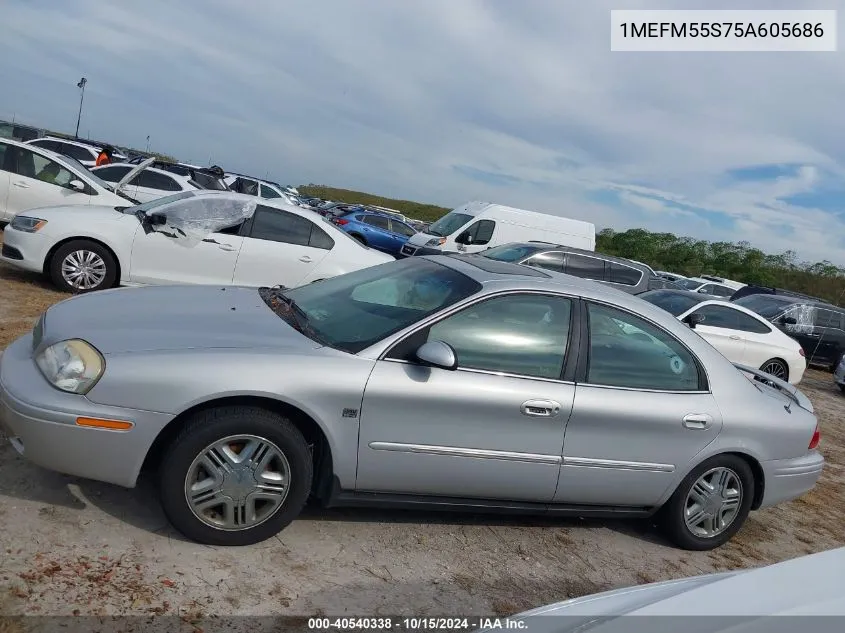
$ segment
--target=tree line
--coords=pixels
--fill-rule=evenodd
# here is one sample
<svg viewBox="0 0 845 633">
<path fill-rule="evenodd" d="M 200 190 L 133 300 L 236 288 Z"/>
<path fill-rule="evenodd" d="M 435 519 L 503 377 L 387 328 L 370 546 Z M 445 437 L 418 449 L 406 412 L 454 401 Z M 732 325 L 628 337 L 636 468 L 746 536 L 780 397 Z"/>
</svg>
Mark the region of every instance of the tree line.
<svg viewBox="0 0 845 633">
<path fill-rule="evenodd" d="M 813 263 L 799 260 L 796 253 L 790 250 L 776 255 L 765 253 L 746 241 L 732 242 L 710 242 L 689 237 L 679 237 L 671 233 L 652 232 L 642 229 L 631 229 L 620 233 L 607 227 L 597 234 L 596 250 L 603 253 L 633 259 L 650 265 L 653 269 L 668 271 L 687 276 L 714 275 L 746 283 L 781 288 L 815 296 L 836 305 L 845 305 L 845 270 L 826 260 Z"/>
</svg>

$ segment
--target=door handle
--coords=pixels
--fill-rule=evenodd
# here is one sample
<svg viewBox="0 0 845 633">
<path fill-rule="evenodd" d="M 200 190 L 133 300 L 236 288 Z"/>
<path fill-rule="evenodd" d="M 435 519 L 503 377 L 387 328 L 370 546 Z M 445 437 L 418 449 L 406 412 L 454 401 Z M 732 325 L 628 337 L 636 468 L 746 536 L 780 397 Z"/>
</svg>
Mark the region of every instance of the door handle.
<svg viewBox="0 0 845 633">
<path fill-rule="evenodd" d="M 309 263 L 313 261 L 311 257 L 306 255 L 299 258 L 299 261 L 306 263 Z"/>
<path fill-rule="evenodd" d="M 523 403 L 520 408 L 521 414 L 532 417 L 553 417 L 559 413 L 561 408 L 560 403 L 550 400 L 530 400 Z"/>
<path fill-rule="evenodd" d="M 235 247 L 229 244 L 219 244 L 219 248 L 224 251 L 229 252 L 235 251 L 236 249 Z"/>
<path fill-rule="evenodd" d="M 735 340 L 740 340 L 741 338 L 740 336 L 736 335 L 732 335 L 731 334 L 730 339 Z"/>
<path fill-rule="evenodd" d="M 814 334 L 810 333 L 812 334 L 807 334 L 805 335 L 809 338 L 820 338 L 820 335 L 818 334 Z"/>
<path fill-rule="evenodd" d="M 26 183 L 22 182 L 14 182 L 13 185 L 17 187 L 27 189 L 25 188 L 30 188 L 30 185 Z"/>
<path fill-rule="evenodd" d="M 683 426 L 692 430 L 707 430 L 712 424 L 713 420 L 712 416 L 705 414 L 687 414 L 683 419 Z"/>
</svg>

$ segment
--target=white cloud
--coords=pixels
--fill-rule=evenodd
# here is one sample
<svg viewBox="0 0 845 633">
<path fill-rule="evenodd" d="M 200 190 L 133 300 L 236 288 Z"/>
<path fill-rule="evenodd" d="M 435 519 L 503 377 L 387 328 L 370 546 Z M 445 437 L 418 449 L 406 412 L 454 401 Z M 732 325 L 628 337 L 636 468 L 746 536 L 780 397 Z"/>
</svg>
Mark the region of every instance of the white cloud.
<svg viewBox="0 0 845 633">
<path fill-rule="evenodd" d="M 840 263 L 845 224 L 828 199 L 822 208 L 799 207 L 783 200 L 797 194 L 816 194 L 845 178 L 845 128 L 839 122 L 845 87 L 842 57 L 836 54 L 631 54 L 609 52 L 610 8 L 683 8 L 687 2 L 440 0 L 423 2 L 262 0 L 244 8 L 226 0 L 120 3 L 81 0 L 49 9 L 19 0 L 6 1 L 0 33 L 0 81 L 17 89 L 0 93 L 0 113 L 67 130 L 75 120 L 77 77 L 89 77 L 83 131 L 141 147 L 150 133 L 154 148 L 202 163 L 206 160 L 290 182 L 321 182 L 452 206 L 478 197 L 565 214 L 620 228 L 638 226 L 715 239 L 747 239 L 765 250 L 794 249 L 807 259 L 829 258 Z M 727 171 L 770 164 L 798 165 L 797 171 L 775 179 L 752 181 L 728 178 Z M 509 184 L 498 185 L 471 177 L 481 171 L 508 177 Z M 742 1 L 741 8 L 774 8 L 788 3 Z M 738 9 L 737 2 L 712 2 L 717 7 Z M 822 2 L 802 2 L 802 6 L 828 8 Z"/>
</svg>

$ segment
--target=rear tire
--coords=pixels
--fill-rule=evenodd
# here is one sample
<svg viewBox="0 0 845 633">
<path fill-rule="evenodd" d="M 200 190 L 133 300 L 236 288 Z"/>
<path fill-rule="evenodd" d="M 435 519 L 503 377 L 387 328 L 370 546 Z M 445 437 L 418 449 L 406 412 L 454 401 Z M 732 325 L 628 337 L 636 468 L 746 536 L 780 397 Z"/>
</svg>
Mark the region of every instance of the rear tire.
<svg viewBox="0 0 845 633">
<path fill-rule="evenodd" d="M 739 456 L 728 454 L 715 456 L 701 463 L 686 476 L 669 500 L 660 511 L 660 523 L 670 540 L 682 549 L 697 551 L 711 550 L 721 546 L 733 537 L 743 525 L 750 511 L 755 492 L 755 483 L 753 473 L 747 462 Z M 725 501 L 731 503 L 729 508 Z M 700 516 L 700 522 L 695 521 Z"/>
<path fill-rule="evenodd" d="M 273 537 L 299 515 L 310 493 L 313 475 L 312 455 L 304 438 L 293 423 L 282 415 L 258 407 L 228 406 L 203 411 L 194 416 L 179 433 L 164 456 L 158 471 L 159 491 L 162 507 L 171 524 L 186 537 L 202 544 L 232 546 L 251 545 Z"/>
<path fill-rule="evenodd" d="M 71 241 L 60 246 L 52 256 L 49 263 L 49 270 L 52 281 L 60 290 L 76 294 L 91 292 L 115 286 L 118 276 L 116 261 L 110 251 L 103 246 L 93 241 L 81 239 Z"/>
<path fill-rule="evenodd" d="M 766 361 L 761 365 L 760 370 L 765 372 L 775 377 L 788 382 L 789 374 L 789 368 L 785 362 L 777 358 L 773 358 Z"/>
</svg>

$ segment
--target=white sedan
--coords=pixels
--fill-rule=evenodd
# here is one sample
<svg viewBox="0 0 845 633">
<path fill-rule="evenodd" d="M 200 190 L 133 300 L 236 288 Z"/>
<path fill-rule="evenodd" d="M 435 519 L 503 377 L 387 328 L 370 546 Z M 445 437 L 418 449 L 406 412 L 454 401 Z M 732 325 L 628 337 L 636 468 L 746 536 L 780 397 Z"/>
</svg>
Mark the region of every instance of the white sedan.
<svg viewBox="0 0 845 633">
<path fill-rule="evenodd" d="M 690 326 L 730 361 L 758 368 L 769 374 L 793 384 L 799 384 L 806 368 L 806 359 L 801 344 L 749 309 L 723 300 L 705 300 L 697 293 L 678 290 L 662 289 L 642 293 L 639 297 L 666 310 Z"/>
<path fill-rule="evenodd" d="M 314 212 L 285 204 L 230 192 L 196 191 L 177 194 L 132 207 L 66 207 L 42 208 L 16 216 L 6 229 L 0 261 L 22 269 L 49 275 L 59 289 L 76 293 L 121 286 L 190 283 L 293 287 L 394 260 L 394 258 L 364 246 Z"/>
<path fill-rule="evenodd" d="M 101 180 L 75 160 L 36 146 L 7 139 L 0 139 L 0 223 L 8 222 L 18 213 L 42 206 L 89 205 L 128 205 L 138 202 L 122 192 L 124 184 L 148 165 L 151 160 L 136 166 L 136 171 L 128 171 L 125 178 L 112 185 Z"/>
<path fill-rule="evenodd" d="M 148 167 L 136 175 L 124 185 L 123 191 L 136 200 L 142 203 L 184 191 L 194 191 L 200 188 L 192 184 L 190 177 L 180 175 L 151 167 Z M 91 173 L 109 183 L 117 183 L 123 181 L 129 173 L 135 170 L 136 165 L 128 164 L 112 164 L 92 168 Z"/>
</svg>

